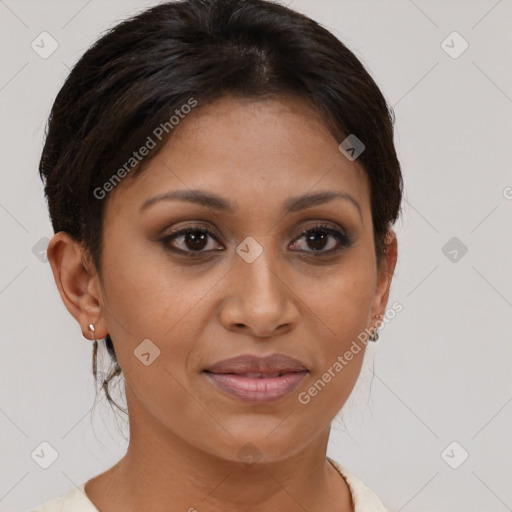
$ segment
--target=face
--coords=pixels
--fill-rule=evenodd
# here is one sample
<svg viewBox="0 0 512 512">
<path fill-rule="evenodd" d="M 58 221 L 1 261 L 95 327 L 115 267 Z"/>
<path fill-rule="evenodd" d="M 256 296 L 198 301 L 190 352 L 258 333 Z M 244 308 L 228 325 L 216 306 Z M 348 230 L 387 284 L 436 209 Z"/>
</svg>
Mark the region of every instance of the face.
<svg viewBox="0 0 512 512">
<path fill-rule="evenodd" d="M 374 314 L 384 313 L 396 254 L 392 249 L 382 265 L 377 266 L 373 237 L 369 185 L 359 161 L 350 161 L 338 150 L 338 143 L 312 108 L 298 98 L 253 101 L 226 97 L 192 111 L 174 130 L 173 136 L 140 176 L 127 176 L 105 199 L 102 275 L 89 277 L 87 298 L 72 310 L 89 338 L 85 327 L 95 319 L 96 340 L 110 332 L 125 380 L 131 423 L 148 436 L 157 431 L 211 455 L 236 462 L 243 451 L 250 448 L 270 462 L 295 454 L 326 430 L 351 393 L 363 362 L 365 343 L 360 343 L 349 361 L 344 355 L 365 329 L 375 324 Z M 285 384 L 268 385 L 276 394 L 245 393 L 233 381 L 238 393 L 233 394 L 204 371 L 222 360 L 242 355 L 265 356 L 280 353 L 300 361 L 305 369 L 287 394 L 279 394 Z M 162 195 L 193 191 L 220 199 L 195 201 Z M 324 192 L 339 194 L 310 199 L 306 197 Z"/>
</svg>

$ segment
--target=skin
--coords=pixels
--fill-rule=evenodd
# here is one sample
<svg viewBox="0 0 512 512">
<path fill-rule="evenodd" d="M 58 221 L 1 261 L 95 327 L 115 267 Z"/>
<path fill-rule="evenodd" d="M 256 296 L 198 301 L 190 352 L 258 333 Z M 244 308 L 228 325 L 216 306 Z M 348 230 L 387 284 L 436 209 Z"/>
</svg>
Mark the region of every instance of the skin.
<svg viewBox="0 0 512 512">
<path fill-rule="evenodd" d="M 347 350 L 360 333 L 377 322 L 375 315 L 384 314 L 397 255 L 396 234 L 390 229 L 387 255 L 377 266 L 373 237 L 369 187 L 365 171 L 357 160 L 351 162 L 339 151 L 337 142 L 312 106 L 297 98 L 245 100 L 227 96 L 194 110 L 175 128 L 171 138 L 140 176 L 128 176 L 106 197 L 101 277 L 88 263 L 85 249 L 63 232 L 54 235 L 47 252 L 63 302 L 80 325 L 85 338 L 94 339 L 88 325 L 94 323 L 96 340 L 110 334 L 124 375 L 131 436 L 127 453 L 114 467 L 87 482 L 85 492 L 99 510 L 128 512 L 137 510 L 214 512 L 218 510 L 257 511 L 354 511 L 347 483 L 325 459 L 331 422 L 349 397 L 360 371 L 365 347 L 306 405 L 299 403 L 298 394 L 308 389 Z M 201 371 L 219 360 L 243 354 L 265 355 L 281 351 L 304 362 L 310 373 L 298 390 L 276 403 L 256 405 L 242 403 L 220 392 Z M 218 238 L 206 238 L 199 259 L 171 253 L 159 240 L 172 231 L 199 224 L 202 229 L 217 230 Z M 204 206 L 175 200 L 160 201 L 140 213 L 142 203 L 165 191 L 199 189 L 217 194 L 234 204 L 234 213 L 218 212 Z M 335 200 L 286 215 L 282 210 L 285 199 L 322 190 L 334 190 L 352 195 L 361 210 L 348 200 Z M 321 223 L 344 230 L 353 238 L 352 244 L 331 255 L 314 257 L 340 245 L 331 235 L 323 246 L 312 244 L 300 233 Z M 253 237 L 264 251 L 250 264 L 234 251 L 247 236 Z M 147 367 L 133 353 L 144 339 L 151 339 L 161 354 Z M 261 457 L 256 463 L 244 465 L 237 454 L 246 443 L 254 445 Z M 198 246 L 182 235 L 168 245 L 192 252 Z"/>
</svg>

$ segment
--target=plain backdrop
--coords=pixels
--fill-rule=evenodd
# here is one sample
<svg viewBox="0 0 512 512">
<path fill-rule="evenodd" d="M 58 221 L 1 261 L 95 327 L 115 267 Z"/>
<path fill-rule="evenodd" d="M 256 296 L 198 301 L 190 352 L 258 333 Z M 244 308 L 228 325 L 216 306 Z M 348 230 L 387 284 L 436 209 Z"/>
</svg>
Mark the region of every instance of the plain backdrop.
<svg viewBox="0 0 512 512">
<path fill-rule="evenodd" d="M 512 347 L 511 219 L 512 215 L 511 135 L 512 129 L 512 61 L 511 0 L 436 1 L 426 0 L 293 0 L 289 6 L 312 17 L 332 31 L 362 60 L 394 109 L 396 117 L 396 143 L 405 179 L 404 214 L 396 226 L 399 240 L 399 258 L 389 304 L 399 300 L 404 309 L 383 329 L 380 340 L 368 348 L 358 384 L 333 426 L 328 453 L 363 480 L 391 511 L 501 512 L 512 509 L 512 384 L 510 376 Z M 0 511 L 26 510 L 60 494 L 110 467 L 125 453 L 127 429 L 101 400 L 93 410 L 95 395 L 91 367 L 91 346 L 61 302 L 43 249 L 53 234 L 37 170 L 47 116 L 69 69 L 100 34 L 115 23 L 157 2 L 109 0 L 4 0 L 0 2 L 1 72 L 0 82 L 1 142 L 0 235 L 1 241 L 0 312 Z M 46 31 L 59 46 L 45 59 L 30 46 Z M 58 458 L 45 470 L 34 455 L 43 451 Z"/>
</svg>

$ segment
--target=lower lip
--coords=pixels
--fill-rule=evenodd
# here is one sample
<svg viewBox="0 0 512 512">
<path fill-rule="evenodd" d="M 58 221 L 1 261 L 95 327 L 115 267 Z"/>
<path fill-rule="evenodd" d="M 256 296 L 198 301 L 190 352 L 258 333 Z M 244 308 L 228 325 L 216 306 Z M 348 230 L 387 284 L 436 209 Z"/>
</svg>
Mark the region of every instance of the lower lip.
<svg viewBox="0 0 512 512">
<path fill-rule="evenodd" d="M 204 372 L 207 377 L 221 390 L 241 401 L 252 403 L 270 403 L 278 401 L 295 391 L 299 386 L 308 373 L 307 371 L 288 373 L 278 377 L 265 378 L 247 377 L 235 374 L 220 374 Z"/>
</svg>

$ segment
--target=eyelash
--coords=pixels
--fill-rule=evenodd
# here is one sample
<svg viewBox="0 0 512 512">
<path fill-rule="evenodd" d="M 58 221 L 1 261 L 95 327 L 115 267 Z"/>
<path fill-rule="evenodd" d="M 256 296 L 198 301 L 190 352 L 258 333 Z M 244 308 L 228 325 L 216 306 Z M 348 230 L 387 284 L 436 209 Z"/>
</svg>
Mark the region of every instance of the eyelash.
<svg viewBox="0 0 512 512">
<path fill-rule="evenodd" d="M 351 246 L 354 240 L 344 232 L 324 224 L 318 224 L 303 230 L 299 236 L 293 240 L 294 244 L 304 236 L 318 231 L 323 232 L 333 237 L 337 240 L 339 245 L 334 249 L 326 250 L 320 250 L 298 251 L 301 252 L 311 253 L 314 257 L 320 257 L 329 256 L 339 252 Z M 165 249 L 174 253 L 182 254 L 188 257 L 193 258 L 201 257 L 204 253 L 213 252 L 201 250 L 198 251 L 178 249 L 170 245 L 170 243 L 181 236 L 193 233 L 205 233 L 210 237 L 214 239 L 218 242 L 218 235 L 214 232 L 202 226 L 189 226 L 185 228 L 177 231 L 166 236 L 160 240 Z"/>
</svg>

